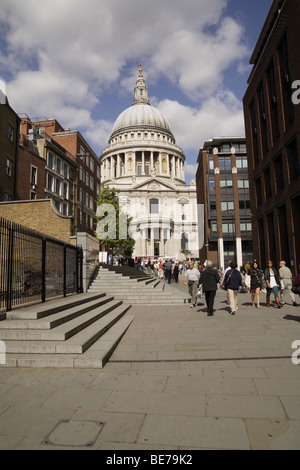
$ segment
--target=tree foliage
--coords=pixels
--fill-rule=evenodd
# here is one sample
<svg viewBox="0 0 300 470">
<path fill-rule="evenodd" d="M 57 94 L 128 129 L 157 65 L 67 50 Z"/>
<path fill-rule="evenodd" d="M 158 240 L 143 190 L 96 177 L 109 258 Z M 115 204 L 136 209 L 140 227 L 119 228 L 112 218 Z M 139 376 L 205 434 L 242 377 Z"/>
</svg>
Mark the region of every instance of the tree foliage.
<svg viewBox="0 0 300 470">
<path fill-rule="evenodd" d="M 106 185 L 102 184 L 100 187 L 100 191 L 97 200 L 98 209 L 97 214 L 98 227 L 95 233 L 101 244 L 105 246 L 106 251 L 110 251 L 114 255 L 120 255 L 124 257 L 131 257 L 134 249 L 135 242 L 128 234 L 128 229 L 132 218 L 127 217 L 127 214 L 123 213 L 119 203 L 119 198 L 117 194 L 117 190 Z M 123 223 L 120 225 L 120 220 Z"/>
</svg>

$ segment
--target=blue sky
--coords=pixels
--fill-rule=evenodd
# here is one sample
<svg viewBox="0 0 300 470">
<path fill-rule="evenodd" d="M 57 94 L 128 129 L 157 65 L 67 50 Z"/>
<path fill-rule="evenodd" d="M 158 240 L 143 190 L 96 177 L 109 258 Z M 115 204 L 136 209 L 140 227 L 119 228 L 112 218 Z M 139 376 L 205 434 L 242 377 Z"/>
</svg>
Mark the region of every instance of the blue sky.
<svg viewBox="0 0 300 470">
<path fill-rule="evenodd" d="M 250 71 L 249 60 L 273 0 L 136 0 L 52 0 L 51 4 L 38 0 L 24 0 L 20 9 L 20 0 L 1 0 L 0 39 L 0 84 L 6 91 L 10 104 L 17 113 L 26 113 L 32 118 L 43 116 L 57 119 L 64 128 L 79 129 L 98 156 L 106 145 L 114 123 L 120 113 L 132 104 L 139 65 L 141 60 L 151 105 L 157 107 L 169 121 L 177 143 L 183 150 L 186 156 L 186 182 L 194 177 L 198 152 L 205 140 L 218 136 L 244 135 L 242 101 Z"/>
</svg>

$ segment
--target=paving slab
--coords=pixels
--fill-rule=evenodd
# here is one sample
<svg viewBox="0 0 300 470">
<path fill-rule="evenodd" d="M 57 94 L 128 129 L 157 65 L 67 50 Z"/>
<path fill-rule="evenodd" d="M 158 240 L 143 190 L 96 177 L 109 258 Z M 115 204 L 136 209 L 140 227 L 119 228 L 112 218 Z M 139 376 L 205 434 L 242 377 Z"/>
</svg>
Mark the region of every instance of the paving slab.
<svg viewBox="0 0 300 470">
<path fill-rule="evenodd" d="M 187 289 L 180 280 L 179 284 L 165 285 L 166 293 L 171 291 L 182 296 L 182 305 L 135 305 L 129 310 L 134 318 L 103 370 L 95 366 L 102 347 L 96 344 L 87 351 L 94 359 L 95 367 L 79 369 L 72 366 L 76 356 L 69 354 L 62 369 L 51 368 L 50 356 L 48 367 L 29 367 L 35 354 L 16 356 L 20 367 L 0 368 L 0 449 L 24 449 L 47 450 L 68 449 L 102 450 L 110 453 L 128 451 L 193 451 L 206 449 L 300 450 L 300 366 L 292 363 L 293 341 L 300 340 L 300 308 L 287 304 L 281 309 L 266 307 L 263 295 L 260 311 L 252 308 L 249 294 L 239 294 L 239 310 L 235 316 L 230 316 L 226 302 L 226 292 L 217 291 L 214 317 L 207 317 L 205 298 L 199 299 L 197 308 L 191 310 Z M 44 441 L 55 430 L 59 431 L 53 435 L 57 440 L 45 445 Z M 87 438 L 78 440 L 78 432 L 81 428 Z M 67 428 L 61 424 L 63 420 L 75 426 Z M 34 313 L 41 313 L 40 307 L 34 306 Z M 55 300 L 54 309 L 59 308 L 59 301 Z M 100 433 L 98 422 L 104 423 Z"/>
</svg>

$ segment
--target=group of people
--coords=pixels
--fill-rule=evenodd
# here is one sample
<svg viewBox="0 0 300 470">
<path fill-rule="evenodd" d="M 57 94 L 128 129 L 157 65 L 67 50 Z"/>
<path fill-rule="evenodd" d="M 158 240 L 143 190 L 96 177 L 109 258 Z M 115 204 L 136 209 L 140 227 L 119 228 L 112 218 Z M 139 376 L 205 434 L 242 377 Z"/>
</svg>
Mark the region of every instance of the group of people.
<svg viewBox="0 0 300 470">
<path fill-rule="evenodd" d="M 216 292 L 219 286 L 227 291 L 227 297 L 230 308 L 230 314 L 234 316 L 238 309 L 238 293 L 243 284 L 243 279 L 241 273 L 238 269 L 237 262 L 232 260 L 222 276 L 218 270 L 212 267 L 212 263 L 210 260 L 206 262 L 206 268 L 200 271 L 194 267 L 194 263 L 190 263 L 189 269 L 186 272 L 184 278 L 184 285 L 188 287 L 191 298 L 191 309 L 197 306 L 198 289 L 201 288 L 205 296 L 207 306 L 208 316 L 212 316 Z M 295 293 L 300 294 L 300 275 L 295 276 L 294 284 L 291 270 L 287 267 L 285 261 L 281 261 L 278 272 L 270 259 L 267 263 L 267 267 L 265 271 L 261 270 L 256 260 L 252 264 L 248 263 L 245 267 L 245 286 L 251 293 L 252 305 L 260 309 L 260 292 L 266 290 L 266 306 L 270 307 L 271 294 L 273 293 L 277 307 L 280 308 L 284 305 L 284 300 L 286 292 L 290 295 L 294 306 L 297 306 L 295 297 Z"/>
</svg>

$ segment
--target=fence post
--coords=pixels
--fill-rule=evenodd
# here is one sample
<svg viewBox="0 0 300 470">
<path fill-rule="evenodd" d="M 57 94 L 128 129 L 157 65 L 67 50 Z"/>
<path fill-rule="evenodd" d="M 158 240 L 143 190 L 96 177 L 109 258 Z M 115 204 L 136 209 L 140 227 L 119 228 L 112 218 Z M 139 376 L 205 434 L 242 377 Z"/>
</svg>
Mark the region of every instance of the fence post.
<svg viewBox="0 0 300 470">
<path fill-rule="evenodd" d="M 42 302 L 44 303 L 46 300 L 46 240 L 44 237 L 42 240 Z"/>
<path fill-rule="evenodd" d="M 83 253 L 82 248 L 78 248 L 76 249 L 77 253 L 77 277 L 76 275 L 77 281 L 77 291 L 78 293 L 82 293 L 83 291 Z"/>
<path fill-rule="evenodd" d="M 64 244 L 63 251 L 63 296 L 66 297 L 67 285 L 67 278 L 66 280 L 67 272 L 67 260 L 66 251 L 67 249 L 65 245 Z"/>
<path fill-rule="evenodd" d="M 12 299 L 13 291 L 12 286 L 13 264 L 13 249 L 14 249 L 13 245 L 14 233 L 13 224 L 9 224 L 8 229 L 8 263 L 7 268 L 8 266 L 7 273 L 7 289 L 6 306 L 6 310 L 11 312 L 12 308 Z"/>
</svg>

